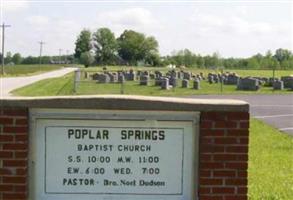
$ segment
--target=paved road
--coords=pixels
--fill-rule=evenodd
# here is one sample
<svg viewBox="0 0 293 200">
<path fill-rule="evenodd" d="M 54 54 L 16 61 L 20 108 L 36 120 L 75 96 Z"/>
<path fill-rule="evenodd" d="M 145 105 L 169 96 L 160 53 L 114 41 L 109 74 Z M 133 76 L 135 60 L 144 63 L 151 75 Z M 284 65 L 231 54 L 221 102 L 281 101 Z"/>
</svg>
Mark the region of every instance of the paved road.
<svg viewBox="0 0 293 200">
<path fill-rule="evenodd" d="M 230 99 L 237 99 L 247 101 L 250 105 L 250 112 L 252 116 L 261 120 L 293 136 L 293 91 L 292 94 L 286 95 L 201 95 L 191 97 L 193 98 L 204 98 L 211 99 L 209 98 Z"/>
<path fill-rule="evenodd" d="M 16 77 L 0 78 L 0 98 L 6 97 L 11 95 L 10 92 L 15 89 L 18 88 L 28 85 L 41 80 L 49 78 L 60 77 L 77 69 L 75 68 L 64 68 L 62 69 L 53 71 L 37 75 L 32 76 L 20 77 Z"/>
</svg>

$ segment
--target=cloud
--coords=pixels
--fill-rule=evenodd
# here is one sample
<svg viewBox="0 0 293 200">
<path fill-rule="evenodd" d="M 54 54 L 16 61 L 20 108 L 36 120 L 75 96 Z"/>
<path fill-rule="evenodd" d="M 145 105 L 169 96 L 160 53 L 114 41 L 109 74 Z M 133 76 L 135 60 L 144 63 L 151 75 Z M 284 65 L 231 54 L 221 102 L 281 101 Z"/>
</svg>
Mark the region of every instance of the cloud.
<svg viewBox="0 0 293 200">
<path fill-rule="evenodd" d="M 29 6 L 29 1 L 25 0 L 16 0 L 18 1 L 10 0 L 3 0 L 2 2 L 1 0 L 2 7 L 2 11 L 4 12 L 17 11 L 27 9 Z"/>
<path fill-rule="evenodd" d="M 150 11 L 142 8 L 131 8 L 129 9 L 116 11 L 110 12 L 101 13 L 100 16 L 107 20 L 110 23 L 123 26 L 129 26 L 133 27 L 142 26 L 146 26 L 152 24 L 153 21 L 154 23 L 154 19 Z"/>
<path fill-rule="evenodd" d="M 44 16 L 36 15 L 34 16 L 29 16 L 26 20 L 29 24 L 37 26 L 41 26 L 46 25 L 49 23 L 49 18 Z"/>
<path fill-rule="evenodd" d="M 225 15 L 220 16 L 206 13 L 198 13 L 195 15 L 191 16 L 190 20 L 192 24 L 196 29 L 197 33 L 202 36 L 206 36 L 206 34 L 211 35 L 217 34 L 240 35 L 244 36 L 245 35 L 254 35 L 256 34 L 265 35 L 269 34 L 270 35 L 276 34 L 284 32 L 290 32 L 290 29 L 287 23 L 272 23 L 265 21 L 251 21 L 247 20 L 244 16 L 223 16 Z"/>
<path fill-rule="evenodd" d="M 97 19 L 97 20 L 93 26 L 95 29 L 101 27 L 107 27 L 109 28 L 117 35 L 121 34 L 125 29 L 130 29 L 148 34 L 154 35 L 157 31 L 162 29 L 163 28 L 155 17 L 152 12 L 147 9 L 143 8 L 135 7 L 137 8 L 132 8 L 117 10 L 103 12 L 98 14 Z"/>
</svg>

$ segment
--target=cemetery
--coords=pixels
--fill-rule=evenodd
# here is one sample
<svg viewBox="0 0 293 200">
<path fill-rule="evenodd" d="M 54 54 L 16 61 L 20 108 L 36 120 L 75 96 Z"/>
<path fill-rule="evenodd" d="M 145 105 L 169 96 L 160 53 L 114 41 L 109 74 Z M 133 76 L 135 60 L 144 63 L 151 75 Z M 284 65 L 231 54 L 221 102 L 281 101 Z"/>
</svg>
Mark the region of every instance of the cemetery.
<svg viewBox="0 0 293 200">
<path fill-rule="evenodd" d="M 126 89 L 129 87 L 127 83 L 134 85 L 153 87 L 161 90 L 180 91 L 180 89 L 198 90 L 198 91 L 202 90 L 201 84 L 208 85 L 219 88 L 223 93 L 223 87 L 227 87 L 234 88 L 235 92 L 240 91 L 238 92 L 245 91 L 258 92 L 263 88 L 273 91 L 293 91 L 293 76 L 283 76 L 279 78 L 250 76 L 243 77 L 234 72 L 230 72 L 216 73 L 210 72 L 206 74 L 200 71 L 196 73 L 186 70 L 178 70 L 174 69 L 166 71 L 152 70 L 145 70 L 147 71 L 129 69 L 131 70 L 108 71 L 106 70 L 99 72 L 76 71 L 74 80 L 76 81 L 77 88 L 80 81 L 84 84 L 88 83 L 100 85 L 101 84 L 124 84 Z"/>
</svg>

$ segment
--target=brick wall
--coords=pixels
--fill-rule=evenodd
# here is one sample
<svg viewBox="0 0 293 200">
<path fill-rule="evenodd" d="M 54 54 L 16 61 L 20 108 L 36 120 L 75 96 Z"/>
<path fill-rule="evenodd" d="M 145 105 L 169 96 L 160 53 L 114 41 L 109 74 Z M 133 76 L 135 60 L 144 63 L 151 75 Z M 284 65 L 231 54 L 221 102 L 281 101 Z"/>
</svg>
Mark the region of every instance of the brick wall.
<svg viewBox="0 0 293 200">
<path fill-rule="evenodd" d="M 200 122 L 199 170 L 199 178 L 198 195 L 201 200 L 247 200 L 247 174 L 249 123 L 249 114 L 246 112 L 202 112 Z M 28 191 L 28 121 L 28 113 L 27 109 L 0 109 L 0 200 L 7 200 L 9 199 L 26 200 Z"/>
<path fill-rule="evenodd" d="M 27 199 L 28 181 L 27 179 L 28 167 L 28 113 L 26 109 L 0 109 L 0 200 L 16 199 L 18 200 Z"/>
<path fill-rule="evenodd" d="M 201 200 L 247 200 L 247 172 L 248 162 L 249 116 L 248 112 L 202 112 L 200 122 L 200 140 L 199 151 L 200 155 L 199 166 L 199 185 L 198 194 Z"/>
</svg>

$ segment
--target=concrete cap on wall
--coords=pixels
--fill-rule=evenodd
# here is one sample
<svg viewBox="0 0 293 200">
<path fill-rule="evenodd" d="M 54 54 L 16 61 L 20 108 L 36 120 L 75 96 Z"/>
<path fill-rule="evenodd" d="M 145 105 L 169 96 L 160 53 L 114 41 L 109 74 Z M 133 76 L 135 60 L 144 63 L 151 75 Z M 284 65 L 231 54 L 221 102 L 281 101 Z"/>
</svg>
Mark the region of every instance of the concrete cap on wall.
<svg viewBox="0 0 293 200">
<path fill-rule="evenodd" d="M 144 96 L 122 95 L 96 95 L 92 96 L 65 96 L 43 97 L 9 97 L 0 99 L 0 107 L 16 107 L 39 108 L 53 108 L 76 109 L 92 109 L 125 110 L 140 110 L 185 111 L 236 111 L 249 112 L 249 105 L 247 102 L 238 100 L 210 99 L 180 98 L 162 97 Z"/>
</svg>

